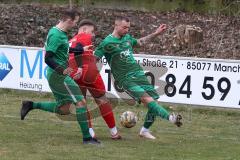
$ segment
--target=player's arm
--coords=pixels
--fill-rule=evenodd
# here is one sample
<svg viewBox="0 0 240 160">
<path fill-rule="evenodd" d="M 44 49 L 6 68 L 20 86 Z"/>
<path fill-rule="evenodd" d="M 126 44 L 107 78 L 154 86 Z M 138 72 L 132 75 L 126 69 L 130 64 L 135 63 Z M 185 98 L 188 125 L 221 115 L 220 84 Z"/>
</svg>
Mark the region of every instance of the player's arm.
<svg viewBox="0 0 240 160">
<path fill-rule="evenodd" d="M 71 71 L 71 69 L 65 69 L 53 60 L 55 59 L 53 58 L 55 53 L 51 51 L 46 51 L 45 58 L 45 62 L 47 65 L 58 73 L 64 75 L 69 74 Z"/>
<path fill-rule="evenodd" d="M 69 47 L 69 53 L 72 53 L 80 55 L 81 54 L 84 52 L 84 49 L 81 43 L 77 43 L 75 47 Z"/>
<path fill-rule="evenodd" d="M 143 46 L 144 45 L 159 35 L 166 30 L 166 24 L 161 24 L 157 29 L 156 31 L 146 36 L 139 39 L 137 39 L 137 43 L 139 46 Z"/>
<path fill-rule="evenodd" d="M 104 42 L 100 43 L 98 47 L 96 48 L 94 52 L 95 60 L 96 63 L 103 57 L 105 52 L 107 51 L 105 50 L 104 49 L 104 43 L 102 43 Z"/>
<path fill-rule="evenodd" d="M 78 42 L 75 47 L 70 47 L 69 49 L 69 53 L 74 53 L 74 57 L 76 62 L 79 68 L 80 67 L 82 66 L 82 60 L 81 55 L 82 55 L 84 51 L 92 51 L 92 49 L 93 45 L 84 46 L 84 48 L 82 44 Z"/>
<path fill-rule="evenodd" d="M 82 60 L 81 55 L 84 51 L 83 45 L 81 43 L 77 43 L 75 47 L 70 47 L 69 49 L 69 53 L 74 53 L 74 56 L 77 66 L 80 67 L 82 66 Z"/>
<path fill-rule="evenodd" d="M 55 59 L 54 59 L 58 49 L 61 44 L 61 41 L 58 36 L 52 35 L 48 35 L 47 38 L 45 45 L 45 47 L 46 53 L 44 59 L 45 57 L 45 62 L 50 68 L 54 70 L 58 73 L 62 75 L 69 75 L 72 71 L 72 69 L 68 67 L 69 68 L 64 68 L 55 61 Z"/>
</svg>

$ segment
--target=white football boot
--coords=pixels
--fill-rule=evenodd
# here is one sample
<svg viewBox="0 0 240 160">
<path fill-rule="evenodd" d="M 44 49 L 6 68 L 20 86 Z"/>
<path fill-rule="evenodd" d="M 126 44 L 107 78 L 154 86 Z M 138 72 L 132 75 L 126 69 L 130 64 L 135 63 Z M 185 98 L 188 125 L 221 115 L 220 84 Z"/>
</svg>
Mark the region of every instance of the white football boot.
<svg viewBox="0 0 240 160">
<path fill-rule="evenodd" d="M 116 127 L 114 127 L 110 129 L 111 137 L 113 140 L 121 140 L 122 138 L 120 134 L 118 132 Z"/>
<path fill-rule="evenodd" d="M 150 133 L 149 129 L 147 129 L 143 127 L 142 127 L 139 134 L 140 137 L 154 140 L 155 139 L 157 138 L 155 137 Z"/>
<path fill-rule="evenodd" d="M 176 115 L 173 113 L 169 115 L 169 121 L 173 123 L 178 127 L 181 127 L 183 125 L 181 121 L 182 120 L 182 116 L 179 114 Z"/>
</svg>

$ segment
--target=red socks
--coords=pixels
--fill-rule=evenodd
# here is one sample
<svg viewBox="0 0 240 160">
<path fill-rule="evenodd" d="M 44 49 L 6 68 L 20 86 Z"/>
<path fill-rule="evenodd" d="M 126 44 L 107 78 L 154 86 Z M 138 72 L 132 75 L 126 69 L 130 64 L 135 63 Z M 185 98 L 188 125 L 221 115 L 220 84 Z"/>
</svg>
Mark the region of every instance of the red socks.
<svg viewBox="0 0 240 160">
<path fill-rule="evenodd" d="M 110 129 L 114 127 L 115 127 L 115 122 L 114 115 L 112 111 L 112 105 L 110 103 L 106 103 L 104 104 L 103 104 L 99 106 L 100 112 L 103 118 Z M 93 117 L 92 118 L 91 114 L 87 108 L 88 125 L 90 129 L 91 127 L 92 129 L 92 123 L 91 121 Z"/>
</svg>

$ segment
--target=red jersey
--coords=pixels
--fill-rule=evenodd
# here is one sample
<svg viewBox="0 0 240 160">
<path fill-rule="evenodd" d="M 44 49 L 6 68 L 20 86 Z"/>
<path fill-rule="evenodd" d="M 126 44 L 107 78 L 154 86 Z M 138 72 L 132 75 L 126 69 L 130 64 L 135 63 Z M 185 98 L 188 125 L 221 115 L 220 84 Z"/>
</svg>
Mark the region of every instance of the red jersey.
<svg viewBox="0 0 240 160">
<path fill-rule="evenodd" d="M 71 48 L 72 48 L 76 47 L 77 43 L 79 43 L 83 46 L 93 45 L 92 44 L 92 38 L 91 34 L 81 33 L 76 35 L 69 41 L 69 43 Z M 92 51 L 86 51 L 81 55 L 82 57 L 82 65 L 89 64 L 89 62 L 92 62 L 88 60 L 92 60 L 90 59 L 94 58 L 93 53 Z M 71 63 L 73 58 L 74 60 L 74 53 L 70 53 L 69 58 L 69 59 Z"/>
<path fill-rule="evenodd" d="M 93 51 L 85 51 L 84 53 L 79 56 L 81 56 L 82 66 L 82 74 L 79 80 L 76 80 L 77 83 L 83 85 L 90 85 L 90 84 L 94 85 L 98 88 L 104 89 L 104 85 L 96 64 L 95 57 L 93 53 Z M 79 43 L 83 46 L 92 45 L 92 38 L 91 34 L 81 33 L 75 36 L 69 41 L 70 45 L 72 48 L 76 47 L 77 43 Z M 74 53 L 70 53 L 69 58 L 69 67 L 73 68 L 73 71 L 70 76 L 72 77 L 77 73 L 78 67 L 76 62 L 75 59 Z"/>
</svg>

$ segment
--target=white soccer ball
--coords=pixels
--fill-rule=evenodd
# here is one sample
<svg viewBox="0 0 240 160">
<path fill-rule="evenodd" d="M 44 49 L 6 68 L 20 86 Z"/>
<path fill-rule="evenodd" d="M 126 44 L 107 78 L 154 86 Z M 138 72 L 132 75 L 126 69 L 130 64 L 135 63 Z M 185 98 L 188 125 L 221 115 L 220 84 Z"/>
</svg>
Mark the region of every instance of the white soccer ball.
<svg viewBox="0 0 240 160">
<path fill-rule="evenodd" d="M 121 124 L 123 127 L 130 128 L 134 127 L 136 124 L 138 119 L 137 117 L 133 112 L 129 111 L 126 111 L 122 113 L 120 117 Z"/>
</svg>

